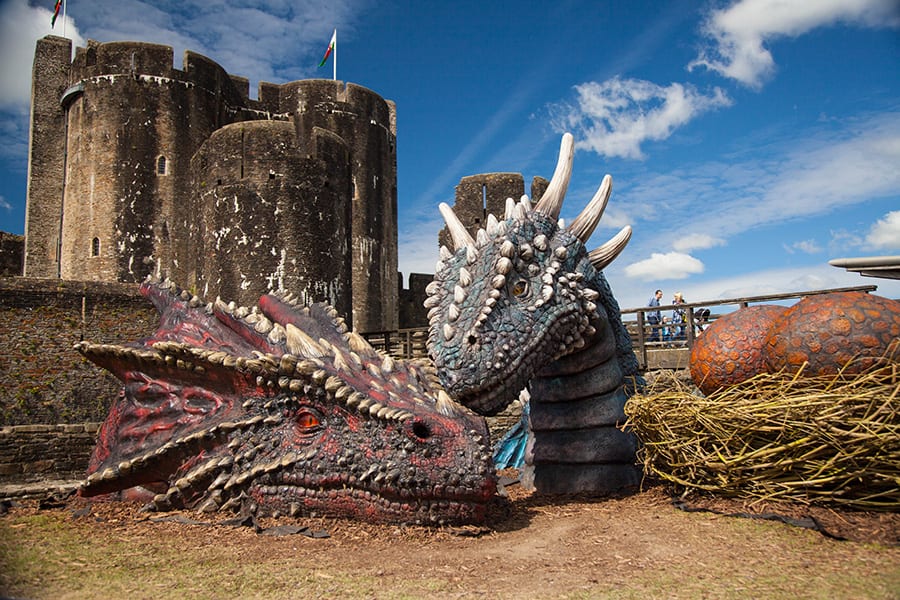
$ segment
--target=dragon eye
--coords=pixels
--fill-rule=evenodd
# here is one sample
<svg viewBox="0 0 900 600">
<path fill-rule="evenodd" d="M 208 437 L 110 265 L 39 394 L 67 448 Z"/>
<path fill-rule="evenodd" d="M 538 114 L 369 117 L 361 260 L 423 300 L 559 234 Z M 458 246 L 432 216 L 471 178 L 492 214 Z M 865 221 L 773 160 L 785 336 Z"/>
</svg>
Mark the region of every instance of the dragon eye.
<svg viewBox="0 0 900 600">
<path fill-rule="evenodd" d="M 511 289 L 511 293 L 516 297 L 521 297 L 527 294 L 528 290 L 528 282 L 525 280 L 518 280 L 512 285 Z"/>
<path fill-rule="evenodd" d="M 295 414 L 295 424 L 300 433 L 310 433 L 318 429 L 321 425 L 321 419 L 317 414 L 309 410 L 301 409 Z"/>
</svg>

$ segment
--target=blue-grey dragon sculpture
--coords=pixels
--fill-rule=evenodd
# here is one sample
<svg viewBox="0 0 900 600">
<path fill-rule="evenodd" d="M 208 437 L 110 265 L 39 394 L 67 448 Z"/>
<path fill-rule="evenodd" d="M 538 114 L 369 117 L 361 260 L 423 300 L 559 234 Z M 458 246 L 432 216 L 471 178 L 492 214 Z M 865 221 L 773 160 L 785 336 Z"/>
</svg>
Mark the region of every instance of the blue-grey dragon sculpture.
<svg viewBox="0 0 900 600">
<path fill-rule="evenodd" d="M 544 195 L 534 207 L 526 196 L 517 202 L 508 198 L 503 221 L 488 215 L 486 227 L 472 237 L 450 207 L 442 203 L 439 208 L 448 226 L 454 248 L 441 247 L 434 280 L 428 287 L 425 305 L 429 310 L 429 351 L 444 387 L 457 401 L 479 413 L 492 416 L 508 406 L 527 385 L 531 394 L 529 447 L 525 454 L 527 479 L 533 478 L 534 489 L 543 493 L 610 493 L 639 485 L 641 470 L 636 464 L 637 440 L 633 433 L 621 429 L 627 397 L 642 383 L 629 336 L 621 320 L 620 309 L 602 272 L 623 250 L 632 233 L 627 226 L 599 248 L 588 252 L 585 245 L 600 220 L 611 193 L 611 178 L 607 175 L 588 206 L 566 227 L 558 220 L 571 173 L 574 150 L 572 135 L 564 134 L 556 170 Z"/>
</svg>

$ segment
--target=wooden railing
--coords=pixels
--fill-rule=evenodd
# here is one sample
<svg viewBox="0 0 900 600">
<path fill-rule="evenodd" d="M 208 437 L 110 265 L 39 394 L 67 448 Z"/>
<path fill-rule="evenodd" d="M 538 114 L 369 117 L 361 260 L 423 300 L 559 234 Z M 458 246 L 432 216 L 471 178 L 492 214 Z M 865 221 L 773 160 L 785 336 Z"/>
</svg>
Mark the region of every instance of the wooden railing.
<svg viewBox="0 0 900 600">
<path fill-rule="evenodd" d="M 646 321 L 645 314 L 652 311 L 670 312 L 675 305 L 662 305 L 658 307 L 648 307 L 628 308 L 621 310 L 622 319 L 632 338 L 633 345 L 641 370 L 649 367 L 648 354 L 649 350 L 678 349 L 690 349 L 698 332 L 693 325 L 695 318 L 695 311 L 701 308 L 710 309 L 709 323 L 721 316 L 722 312 L 715 312 L 715 307 L 730 306 L 746 307 L 752 304 L 769 303 L 835 292 L 860 291 L 868 293 L 877 290 L 877 285 L 859 286 L 734 298 L 681 304 L 677 306 L 685 311 L 684 338 L 658 341 L 650 341 L 651 325 Z M 387 332 L 370 332 L 362 334 L 375 348 L 401 358 L 418 358 L 427 357 L 426 341 L 428 329 L 423 327 L 403 329 Z M 652 326 L 661 330 L 662 325 Z"/>
<path fill-rule="evenodd" d="M 372 332 L 362 334 L 375 348 L 396 357 L 403 358 L 417 358 L 428 357 L 426 343 L 428 331 L 425 327 L 401 329 L 396 331 Z"/>
<path fill-rule="evenodd" d="M 662 305 L 655 307 L 626 308 L 621 310 L 622 319 L 632 338 L 633 346 L 641 369 L 649 368 L 648 351 L 654 349 L 691 348 L 699 329 L 695 321 L 695 311 L 701 308 L 711 311 L 704 327 L 722 315 L 714 311 L 716 307 L 729 306 L 747 307 L 751 304 L 762 304 L 788 300 L 800 299 L 804 297 L 838 292 L 859 291 L 868 293 L 877 290 L 877 285 L 859 286 L 744 297 L 688 303 L 677 305 L 685 312 L 684 338 L 655 341 L 649 339 L 660 337 L 652 335 L 655 331 L 660 333 L 665 325 L 650 325 L 645 318 L 646 313 L 660 311 L 661 314 L 670 313 L 676 305 Z M 627 315 L 635 315 L 635 319 L 629 319 Z M 677 325 L 669 324 L 670 327 Z"/>
</svg>

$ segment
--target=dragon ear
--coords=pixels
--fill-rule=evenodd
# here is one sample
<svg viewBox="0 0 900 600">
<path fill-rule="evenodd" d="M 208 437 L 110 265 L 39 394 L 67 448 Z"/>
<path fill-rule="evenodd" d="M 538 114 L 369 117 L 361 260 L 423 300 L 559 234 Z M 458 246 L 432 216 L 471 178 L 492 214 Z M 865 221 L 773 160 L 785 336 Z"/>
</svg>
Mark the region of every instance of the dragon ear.
<svg viewBox="0 0 900 600">
<path fill-rule="evenodd" d="M 465 247 L 475 247 L 475 241 L 465 228 L 453 210 L 447 204 L 443 202 L 439 204 L 439 209 L 446 222 L 449 229 L 455 250 Z"/>
<path fill-rule="evenodd" d="M 562 138 L 558 162 L 549 186 L 534 209 L 550 217 L 554 220 L 558 219 L 571 175 L 574 150 L 573 136 L 569 133 L 565 133 Z"/>
<path fill-rule="evenodd" d="M 588 257 L 594 267 L 599 271 L 603 269 L 611 263 L 621 252 L 625 247 L 630 239 L 632 232 L 632 227 L 625 225 L 616 235 L 601 246 L 589 252 Z"/>
<path fill-rule="evenodd" d="M 568 229 L 571 233 L 579 238 L 583 243 L 587 242 L 600 220 L 608 202 L 611 193 L 612 185 L 612 180 L 610 176 L 606 175 L 597 191 L 592 199 L 581 213 L 573 220 Z"/>
</svg>

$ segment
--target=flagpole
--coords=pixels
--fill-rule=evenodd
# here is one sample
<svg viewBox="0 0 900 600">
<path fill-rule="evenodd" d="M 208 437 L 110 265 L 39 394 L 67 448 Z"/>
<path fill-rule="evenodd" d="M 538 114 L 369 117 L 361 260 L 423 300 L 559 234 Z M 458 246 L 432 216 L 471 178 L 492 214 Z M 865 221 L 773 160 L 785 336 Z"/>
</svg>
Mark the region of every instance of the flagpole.
<svg viewBox="0 0 900 600">
<path fill-rule="evenodd" d="M 336 27 L 334 33 L 334 51 L 333 49 L 334 54 L 333 67 L 333 80 L 336 81 L 337 79 L 336 75 L 337 67 L 337 40 Z"/>
<path fill-rule="evenodd" d="M 66 35 L 66 21 L 67 1 L 63 0 L 63 36 L 65 39 Z"/>
</svg>

